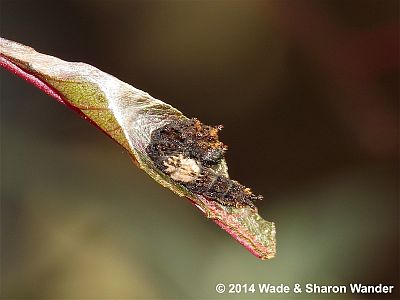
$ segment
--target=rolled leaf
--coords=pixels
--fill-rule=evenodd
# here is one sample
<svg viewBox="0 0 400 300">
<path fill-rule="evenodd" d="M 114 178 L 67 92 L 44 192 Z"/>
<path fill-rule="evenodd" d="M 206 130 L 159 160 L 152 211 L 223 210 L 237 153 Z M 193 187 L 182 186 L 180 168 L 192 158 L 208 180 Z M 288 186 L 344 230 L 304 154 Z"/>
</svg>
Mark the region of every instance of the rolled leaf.
<svg viewBox="0 0 400 300">
<path fill-rule="evenodd" d="M 225 206 L 198 194 L 193 193 L 182 185 L 175 181 L 155 167 L 145 151 L 151 140 L 151 132 L 171 122 L 188 119 L 179 110 L 120 80 L 88 64 L 78 62 L 67 62 L 57 58 L 37 52 L 33 49 L 15 42 L 0 38 L 0 65 L 31 83 L 51 96 L 76 111 L 126 149 L 138 166 L 160 184 L 181 196 L 185 197 L 191 201 L 209 218 L 213 220 L 256 256 L 262 259 L 274 258 L 276 245 L 274 223 L 263 220 L 259 215 L 256 209 L 246 206 L 238 208 L 231 206 Z M 216 171 L 220 174 L 228 177 L 226 164 L 223 160 Z"/>
</svg>

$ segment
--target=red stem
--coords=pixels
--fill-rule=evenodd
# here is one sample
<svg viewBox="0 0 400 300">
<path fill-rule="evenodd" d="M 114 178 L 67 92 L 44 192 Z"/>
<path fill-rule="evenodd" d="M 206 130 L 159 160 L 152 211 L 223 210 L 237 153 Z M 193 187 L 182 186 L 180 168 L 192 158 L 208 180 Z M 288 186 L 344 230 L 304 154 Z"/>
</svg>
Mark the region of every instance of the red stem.
<svg viewBox="0 0 400 300">
<path fill-rule="evenodd" d="M 83 118 L 88 121 L 97 128 L 103 132 L 108 136 L 114 141 L 115 141 L 105 130 L 100 127 L 91 119 L 87 116 L 78 108 L 73 105 L 66 99 L 54 88 L 45 82 L 39 77 L 36 75 L 31 73 L 17 64 L 13 62 L 6 56 L 0 54 L 0 66 L 14 74 L 23 79 L 45 93 L 71 109 L 76 112 Z"/>
<path fill-rule="evenodd" d="M 67 105 L 67 101 L 65 101 L 59 93 L 53 88 L 34 75 L 31 74 L 17 65 L 12 62 L 6 57 L 0 54 L 0 66 L 25 80 L 50 96 L 54 98 L 62 104 Z"/>
</svg>

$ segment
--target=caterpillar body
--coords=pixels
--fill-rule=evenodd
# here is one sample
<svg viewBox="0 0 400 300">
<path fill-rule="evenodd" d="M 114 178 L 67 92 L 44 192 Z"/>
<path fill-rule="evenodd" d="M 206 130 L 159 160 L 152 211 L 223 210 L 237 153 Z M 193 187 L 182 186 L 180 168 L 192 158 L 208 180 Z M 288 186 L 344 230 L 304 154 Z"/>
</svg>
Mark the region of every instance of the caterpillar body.
<svg viewBox="0 0 400 300">
<path fill-rule="evenodd" d="M 202 195 L 207 198 L 218 202 L 226 206 L 233 206 L 238 207 L 249 206 L 254 208 L 254 201 L 263 199 L 261 195 L 257 196 L 252 193 L 250 189 L 242 185 L 238 182 L 216 172 L 213 167 L 218 166 L 221 162 L 228 147 L 218 140 L 218 132 L 222 129 L 221 125 L 214 127 L 205 125 L 196 119 L 174 121 L 157 129 L 152 132 L 150 144 L 146 148 L 146 152 L 157 168 L 168 176 L 173 180 L 184 186 L 193 193 Z"/>
</svg>

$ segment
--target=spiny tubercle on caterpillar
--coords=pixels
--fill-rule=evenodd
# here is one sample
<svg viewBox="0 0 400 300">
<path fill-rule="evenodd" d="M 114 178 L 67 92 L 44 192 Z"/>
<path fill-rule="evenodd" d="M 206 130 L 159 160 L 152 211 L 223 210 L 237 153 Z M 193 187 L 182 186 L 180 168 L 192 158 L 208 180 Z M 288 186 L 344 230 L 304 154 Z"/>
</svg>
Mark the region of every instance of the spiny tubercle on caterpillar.
<svg viewBox="0 0 400 300">
<path fill-rule="evenodd" d="M 174 121 L 153 131 L 151 135 L 151 141 L 146 150 L 148 155 L 158 169 L 169 176 L 173 180 L 181 184 L 194 193 L 202 195 L 209 199 L 219 202 L 223 205 L 239 207 L 249 206 L 254 208 L 254 201 L 263 199 L 261 195 L 257 196 L 252 193 L 250 189 L 227 177 L 216 173 L 214 169 L 221 162 L 228 147 L 218 140 L 218 132 L 222 129 L 221 125 L 215 127 L 204 125 L 198 119 L 193 119 Z"/>
</svg>

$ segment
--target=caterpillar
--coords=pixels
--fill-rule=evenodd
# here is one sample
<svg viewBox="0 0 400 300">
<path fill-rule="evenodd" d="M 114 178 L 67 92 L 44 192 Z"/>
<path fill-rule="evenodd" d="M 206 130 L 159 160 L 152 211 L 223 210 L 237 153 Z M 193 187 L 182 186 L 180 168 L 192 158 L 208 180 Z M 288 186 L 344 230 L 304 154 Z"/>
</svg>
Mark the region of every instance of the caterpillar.
<svg viewBox="0 0 400 300">
<path fill-rule="evenodd" d="M 255 196 L 250 189 L 242 185 L 238 182 L 216 172 L 213 167 L 218 166 L 224 158 L 224 155 L 228 147 L 218 140 L 218 133 L 223 127 L 220 125 L 215 127 L 202 124 L 198 119 L 193 118 L 191 119 L 173 121 L 155 130 L 151 134 L 151 139 L 149 144 L 146 148 L 146 152 L 158 170 L 166 174 L 173 180 L 184 186 L 193 193 L 198 194 L 226 206 L 231 206 L 240 207 L 249 206 L 255 209 L 254 201 L 263 199 L 261 195 Z"/>
</svg>

